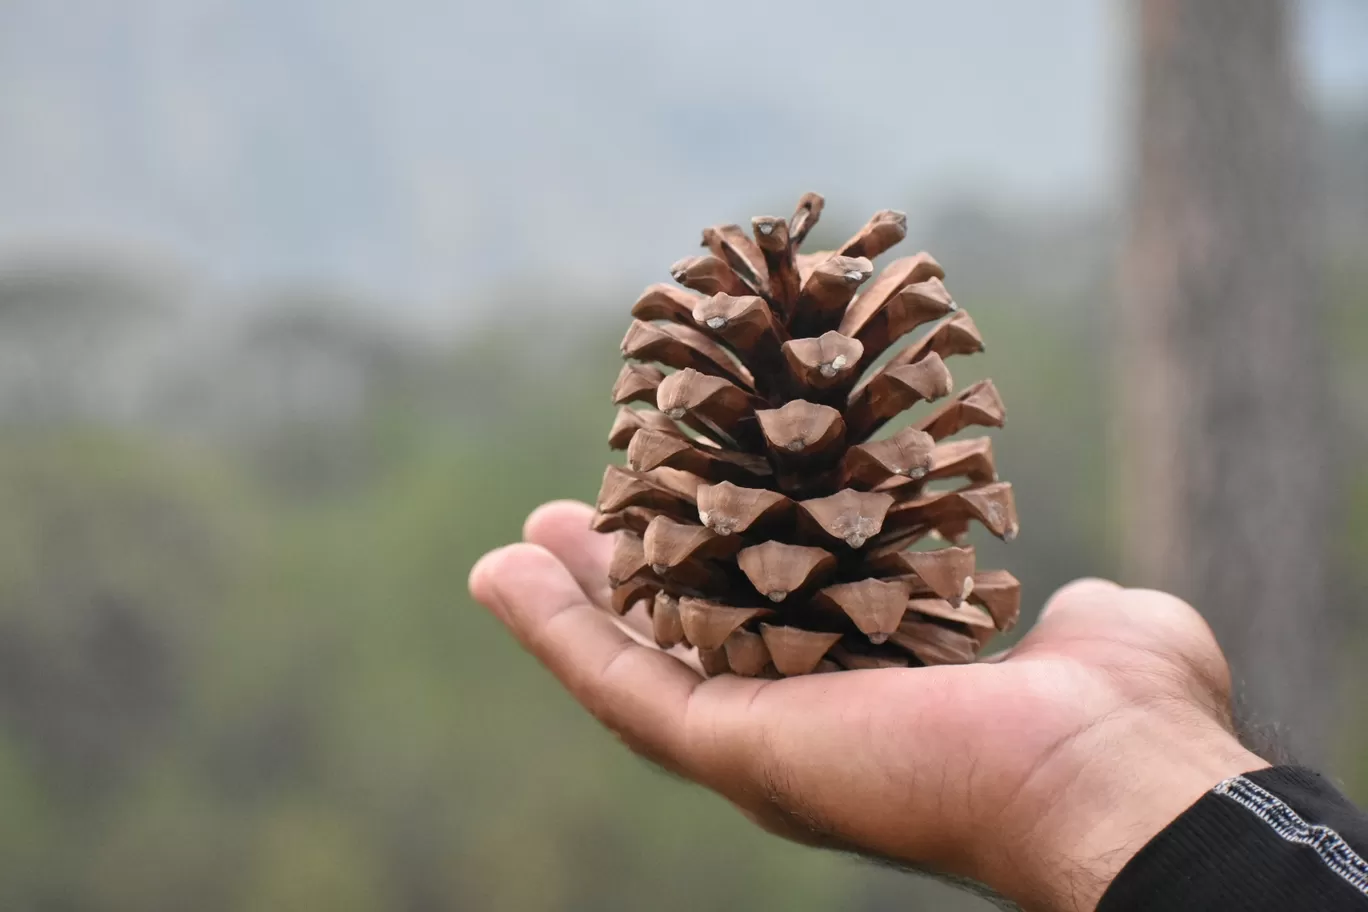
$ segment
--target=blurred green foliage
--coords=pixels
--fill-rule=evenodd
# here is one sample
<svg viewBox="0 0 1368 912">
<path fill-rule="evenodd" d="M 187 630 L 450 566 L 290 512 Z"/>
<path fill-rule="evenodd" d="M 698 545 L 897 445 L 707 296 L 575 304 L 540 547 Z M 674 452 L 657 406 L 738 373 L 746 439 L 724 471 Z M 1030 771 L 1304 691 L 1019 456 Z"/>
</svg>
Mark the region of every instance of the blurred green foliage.
<svg viewBox="0 0 1368 912">
<path fill-rule="evenodd" d="M 525 315 L 448 340 L 415 339 L 359 318 L 347 302 L 297 296 L 200 348 L 178 336 L 147 380 L 139 409 L 103 407 L 99 388 L 70 392 L 79 363 L 37 359 L 0 435 L 0 908 L 46 910 L 463 910 L 484 911 L 985 908 L 943 887 L 782 843 L 757 832 L 718 799 L 648 768 L 599 730 L 465 593 L 466 573 L 482 551 L 518 537 L 525 513 L 550 497 L 593 498 L 604 463 L 621 319 L 559 320 Z M 990 342 L 986 355 L 952 365 L 960 383 L 991 373 L 1005 393 L 1012 419 L 998 438 L 1000 467 L 1017 484 L 1024 529 L 1015 545 L 980 544 L 1024 580 L 1028 607 L 1073 575 L 1113 572 L 1107 505 L 1107 354 L 1102 281 L 1083 281 L 1069 300 L 1019 287 L 978 288 L 966 303 Z M 1333 271 L 1336 363 L 1342 374 L 1350 454 L 1361 455 L 1368 276 L 1352 263 Z M 1347 458 L 1342 562 L 1346 593 L 1361 593 L 1368 536 L 1368 473 Z M 1340 766 L 1360 798 L 1368 797 L 1368 746 L 1347 737 Z M 11 288 L 0 288 L 0 322 L 31 319 L 30 310 L 4 307 Z M 69 343 L 48 311 L 44 331 Z"/>
</svg>

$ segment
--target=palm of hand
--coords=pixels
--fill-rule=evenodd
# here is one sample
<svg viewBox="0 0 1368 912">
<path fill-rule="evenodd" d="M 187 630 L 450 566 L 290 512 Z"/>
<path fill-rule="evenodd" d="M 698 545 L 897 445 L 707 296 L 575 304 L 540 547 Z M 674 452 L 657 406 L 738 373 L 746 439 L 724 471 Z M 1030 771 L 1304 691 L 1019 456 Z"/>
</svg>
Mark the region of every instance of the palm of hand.
<svg viewBox="0 0 1368 912">
<path fill-rule="evenodd" d="M 558 502 L 533 513 L 524 531 L 528 543 L 488 555 L 472 573 L 472 590 L 595 716 L 639 753 L 722 794 L 765 829 L 799 841 L 859 851 L 983 880 L 1050 908 L 1088 907 L 1101 888 L 1073 884 L 1065 897 L 1027 873 L 1062 864 L 1085 866 L 1094 850 L 1127 857 L 1206 788 L 1246 761 L 1234 746 L 1221 762 L 1208 762 L 1209 745 L 1229 739 L 1229 678 L 1224 661 L 1201 617 L 1182 602 L 1158 593 L 1127 590 L 1099 581 L 1079 581 L 1054 596 L 1034 629 L 1011 652 L 974 665 L 853 672 L 769 681 L 726 676 L 705 680 L 682 662 L 631 637 L 604 612 L 610 539 L 587 531 L 590 510 L 582 505 Z M 1155 820 L 1116 819 L 1115 805 L 1131 796 L 1114 765 L 1174 767 L 1166 785 L 1144 796 Z"/>
</svg>

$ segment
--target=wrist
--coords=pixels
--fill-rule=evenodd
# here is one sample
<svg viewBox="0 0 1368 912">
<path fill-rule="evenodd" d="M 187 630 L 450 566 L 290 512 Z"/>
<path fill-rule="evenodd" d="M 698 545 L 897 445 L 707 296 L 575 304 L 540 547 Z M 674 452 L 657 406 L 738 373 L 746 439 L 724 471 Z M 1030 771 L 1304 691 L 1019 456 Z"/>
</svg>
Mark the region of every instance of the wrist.
<svg viewBox="0 0 1368 912">
<path fill-rule="evenodd" d="M 1036 777 L 1001 830 L 992 858 L 982 858 L 982 879 L 1026 908 L 1068 912 L 1094 909 L 1110 882 L 1143 846 L 1222 780 L 1270 765 L 1243 747 L 1234 736 L 1207 717 L 1166 717 L 1149 710 L 1135 709 L 1076 735 Z"/>
</svg>

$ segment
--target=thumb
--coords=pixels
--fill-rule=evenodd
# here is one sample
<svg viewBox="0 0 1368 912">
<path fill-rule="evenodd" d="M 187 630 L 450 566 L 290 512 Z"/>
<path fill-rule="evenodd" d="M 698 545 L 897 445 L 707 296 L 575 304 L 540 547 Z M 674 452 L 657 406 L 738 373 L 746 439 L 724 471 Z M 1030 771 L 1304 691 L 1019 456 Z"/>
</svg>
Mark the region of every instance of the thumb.
<svg viewBox="0 0 1368 912">
<path fill-rule="evenodd" d="M 1057 642 L 1060 636 L 1071 628 L 1092 627 L 1105 625 L 1105 617 L 1118 594 L 1124 591 L 1118 584 L 1101 578 L 1080 578 L 1058 589 L 1046 602 L 1029 631 L 1014 645 L 981 661 L 996 663 L 1025 654 L 1040 644 Z"/>
<path fill-rule="evenodd" d="M 1012 651 L 1013 657 L 1042 652 L 1061 654 L 1099 665 L 1111 666 L 1125 674 L 1138 674 L 1142 665 L 1160 660 L 1175 668 L 1222 716 L 1228 713 L 1231 693 L 1230 668 L 1210 627 L 1195 608 L 1175 596 L 1155 590 L 1127 589 L 1101 579 L 1082 579 L 1065 585 L 1048 600 L 1035 626 Z"/>
<path fill-rule="evenodd" d="M 1040 613 L 1037 625 L 1049 619 L 1061 620 L 1067 618 L 1082 619 L 1085 614 L 1095 614 L 1113 609 L 1117 600 L 1117 596 L 1125 591 L 1119 584 L 1100 578 L 1081 578 L 1065 585 L 1056 591 L 1047 601 Z"/>
</svg>

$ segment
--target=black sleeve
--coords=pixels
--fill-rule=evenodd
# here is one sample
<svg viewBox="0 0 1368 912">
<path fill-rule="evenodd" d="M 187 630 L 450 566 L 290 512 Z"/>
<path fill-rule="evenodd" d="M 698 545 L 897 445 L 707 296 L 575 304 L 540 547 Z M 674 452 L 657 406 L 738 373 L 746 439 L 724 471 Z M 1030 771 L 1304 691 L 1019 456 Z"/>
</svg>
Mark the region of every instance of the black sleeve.
<svg viewBox="0 0 1368 912">
<path fill-rule="evenodd" d="M 1275 767 L 1226 780 L 1205 795 L 1151 841 L 1123 868 L 1102 898 L 1097 912 L 1232 910 L 1243 912 L 1368 910 L 1368 819 L 1323 777 L 1307 769 Z"/>
</svg>

